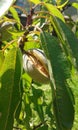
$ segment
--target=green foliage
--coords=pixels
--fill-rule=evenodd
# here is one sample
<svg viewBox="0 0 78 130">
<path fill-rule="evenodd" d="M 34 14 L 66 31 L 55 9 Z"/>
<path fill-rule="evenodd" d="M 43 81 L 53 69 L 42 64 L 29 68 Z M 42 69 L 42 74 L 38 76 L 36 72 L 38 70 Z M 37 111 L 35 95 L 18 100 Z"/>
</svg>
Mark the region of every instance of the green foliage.
<svg viewBox="0 0 78 130">
<path fill-rule="evenodd" d="M 10 11 L 13 16 L 13 18 L 17 21 L 18 29 L 20 29 L 20 23 L 21 25 L 20 21 L 20 17 L 19 19 L 18 14 L 16 10 L 14 9 L 16 8 L 10 7 Z"/>
<path fill-rule="evenodd" d="M 18 130 L 16 129 L 25 130 L 77 130 L 78 128 L 78 88 L 78 33 L 78 23 L 73 21 L 70 17 L 67 20 L 62 11 L 69 5 L 69 1 L 60 0 L 58 1 L 52 1 L 44 0 L 46 1 L 34 0 L 29 0 L 35 4 L 28 14 L 25 10 L 27 16 L 26 21 L 26 25 L 23 25 L 17 12 L 15 7 L 12 7 L 11 5 L 13 1 L 10 3 L 0 16 L 1 17 L 0 22 L 0 80 L 0 129 L 3 130 Z M 49 84 L 43 84 L 34 80 L 33 79 L 33 75 L 31 78 L 23 69 L 23 61 L 27 66 L 30 61 L 33 63 L 36 68 L 43 76 L 45 75 L 49 77 Z M 34 48 L 43 50 L 46 58 L 47 64 L 41 59 L 41 55 L 36 54 L 27 51 Z M 12 19 L 2 15 L 4 15 L 7 9 L 9 10 L 12 16 Z M 22 60 L 23 54 L 25 54 L 29 57 L 27 62 Z M 77 3 L 72 3 L 71 6 L 77 8 Z M 1 9 L 5 7 L 5 3 L 1 1 L 2 2 Z M 30 65 L 30 72 L 32 69 Z M 25 9 L 19 8 L 20 9 L 24 10 Z"/>
<path fill-rule="evenodd" d="M 78 45 L 77 47 L 78 40 L 71 30 L 60 20 L 58 18 L 57 22 L 59 23 L 59 27 L 61 31 L 61 35 L 65 36 L 64 37 L 64 42 L 67 43 L 68 43 L 69 47 L 69 49 L 71 49 L 73 57 L 76 59 L 76 64 L 78 69 L 78 62 L 77 64 L 78 60 L 78 55 L 77 51 L 78 49 Z M 73 45 L 73 43 L 74 43 L 74 44 Z"/>
<path fill-rule="evenodd" d="M 0 50 L 0 67 L 1 69 L 4 61 L 4 57 L 5 58 L 2 50 Z"/>
<path fill-rule="evenodd" d="M 18 48 L 16 48 L 18 49 L 14 48 L 7 53 L 9 54 L 6 54 L 4 62 L 0 72 L 0 82 L 1 86 L 0 87 L 0 105 L 1 103 L 0 108 L 0 125 L 1 129 L 5 130 L 9 129 L 7 130 L 11 130 L 13 126 L 14 118 L 15 113 L 17 108 L 20 101 L 20 89 L 19 87 L 21 86 L 19 86 L 21 74 L 22 69 L 21 68 L 21 59 L 20 50 L 19 52 Z"/>
<path fill-rule="evenodd" d="M 72 6 L 77 9 L 78 9 L 78 3 L 72 3 Z"/>
<path fill-rule="evenodd" d="M 41 36 L 41 41 L 46 45 L 44 46 L 43 44 L 44 50 L 46 46 L 47 50 L 48 58 L 50 60 L 49 63 L 50 67 L 49 65 L 51 76 L 51 82 L 54 96 L 53 105 L 57 122 L 57 128 L 58 130 L 63 129 L 61 130 L 71 129 L 72 127 L 72 125 L 74 117 L 74 109 L 72 100 L 73 98 L 71 100 L 72 94 L 70 92 L 69 87 L 68 89 L 69 86 L 66 81 L 66 78 L 67 80 L 70 76 L 70 72 L 71 73 L 69 61 L 67 59 L 63 51 L 62 50 L 62 49 L 57 40 L 52 36 L 47 33 L 43 33 Z M 53 78 L 55 83 L 53 85 Z M 52 74 L 53 72 L 53 76 Z"/>
<path fill-rule="evenodd" d="M 52 15 L 53 15 L 59 18 L 63 21 L 64 21 L 64 17 L 63 16 L 60 12 L 56 7 L 52 5 L 47 3 L 46 5 L 46 3 L 44 4 L 47 9 L 51 14 Z"/>
</svg>

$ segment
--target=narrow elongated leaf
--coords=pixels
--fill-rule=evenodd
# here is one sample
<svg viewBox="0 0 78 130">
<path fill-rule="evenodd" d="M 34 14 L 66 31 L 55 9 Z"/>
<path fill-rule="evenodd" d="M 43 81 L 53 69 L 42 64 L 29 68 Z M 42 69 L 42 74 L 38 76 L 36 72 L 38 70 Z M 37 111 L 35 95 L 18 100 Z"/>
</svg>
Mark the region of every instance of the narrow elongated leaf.
<svg viewBox="0 0 78 130">
<path fill-rule="evenodd" d="M 10 7 L 10 12 L 12 13 L 13 17 L 17 22 L 18 27 L 20 30 L 20 19 L 16 10 L 12 7 Z"/>
<path fill-rule="evenodd" d="M 78 3 L 72 3 L 72 6 L 77 9 L 78 9 Z"/>
<path fill-rule="evenodd" d="M 0 129 L 3 130 L 12 130 L 14 120 L 14 116 L 20 100 L 20 90 L 19 85 L 21 74 L 21 54 L 18 48 L 13 48 L 13 49 L 9 51 L 5 58 L 4 63 L 2 67 L 2 69 L 0 73 L 0 85 L 1 83 L 0 92 Z"/>
<path fill-rule="evenodd" d="M 64 7 L 68 4 L 69 0 L 66 0 L 63 4 L 59 5 L 57 5 L 58 10 L 59 9 L 62 9 Z"/>
<path fill-rule="evenodd" d="M 73 99 L 71 92 L 69 88 L 69 86 L 66 80 L 69 78 L 70 78 L 71 71 L 69 70 L 71 70 L 70 65 L 66 57 L 64 52 L 62 51 L 61 47 L 58 42 L 54 37 L 47 33 L 42 33 L 41 35 L 41 39 L 42 45 L 44 49 L 44 50 L 48 51 L 46 52 L 49 62 L 49 67 L 51 82 L 52 89 L 53 91 L 53 102 L 54 111 L 56 119 L 57 127 L 58 130 L 69 130 L 69 129 L 71 130 L 73 124 L 74 116 L 74 110 L 73 103 L 72 99 Z"/>
<path fill-rule="evenodd" d="M 35 4 L 39 4 L 40 2 L 40 0 L 28 0 L 34 3 Z"/>
<path fill-rule="evenodd" d="M 2 50 L 0 50 L 0 70 L 1 70 L 3 63 L 4 59 L 4 55 Z"/>
<path fill-rule="evenodd" d="M 53 25 L 57 34 L 58 38 L 60 39 L 60 43 L 62 43 L 62 45 L 65 45 L 65 50 L 66 48 L 69 54 L 70 56 L 71 54 L 70 55 L 70 50 L 71 50 L 73 57 L 77 60 L 75 61 L 77 66 L 77 71 L 78 69 L 78 40 L 74 34 L 68 27 L 66 24 L 59 19 L 54 17 L 53 19 L 54 21 L 53 20 Z M 69 52 L 68 50 L 69 47 Z"/>
<path fill-rule="evenodd" d="M 62 20 L 64 22 L 65 22 L 64 19 L 63 15 L 62 14 L 58 9 L 56 9 L 58 8 L 53 5 L 48 3 L 43 2 L 42 5 L 45 6 L 51 15 L 56 16 Z M 35 1 L 33 0 L 29 0 L 32 2 L 36 4 L 40 4 L 41 2 L 39 0 Z"/>
<path fill-rule="evenodd" d="M 15 0 L 0 0 L 0 17 L 2 17 L 8 10 Z"/>
<path fill-rule="evenodd" d="M 62 20 L 64 23 L 64 18 L 60 11 L 53 5 L 52 4 L 44 3 L 45 6 L 48 10 L 50 14 L 51 12 L 51 15 L 55 16 Z"/>
</svg>

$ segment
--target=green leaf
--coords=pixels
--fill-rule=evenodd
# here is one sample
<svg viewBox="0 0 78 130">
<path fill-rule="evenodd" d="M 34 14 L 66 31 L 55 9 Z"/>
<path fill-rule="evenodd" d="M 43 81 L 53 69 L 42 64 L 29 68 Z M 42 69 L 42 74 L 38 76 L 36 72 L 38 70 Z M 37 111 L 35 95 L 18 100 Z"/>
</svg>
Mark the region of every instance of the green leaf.
<svg viewBox="0 0 78 130">
<path fill-rule="evenodd" d="M 16 10 L 12 7 L 9 8 L 11 9 L 9 9 L 13 16 L 13 17 L 17 22 L 18 27 L 20 30 L 20 19 Z"/>
<path fill-rule="evenodd" d="M 18 122 L 19 121 L 20 113 L 21 113 L 22 101 L 23 89 L 23 82 L 24 81 L 20 80 L 20 95 L 21 97 L 18 104 L 15 114 L 15 118 Z"/>
<path fill-rule="evenodd" d="M 57 8 L 57 7 L 54 6 L 54 5 L 47 3 L 42 2 L 43 7 L 44 6 L 45 6 L 51 15 L 56 16 L 62 20 L 64 22 L 65 22 L 64 19 L 63 15 L 62 14 Z M 36 4 L 40 4 L 41 2 L 38 0 L 37 1 L 29 0 Z M 45 13 L 45 12 L 44 11 L 44 13 Z"/>
<path fill-rule="evenodd" d="M 50 33 L 42 33 L 41 35 L 41 39 L 42 45 L 44 49 L 45 50 L 46 50 L 47 57 L 49 62 L 48 63 L 50 74 L 51 81 L 51 85 L 53 92 L 52 90 L 53 94 L 53 102 L 54 112 L 56 120 L 57 129 L 60 130 L 68 130 L 72 128 L 74 119 L 74 110 L 73 103 L 72 99 L 73 99 L 71 91 L 69 88 L 70 87 L 68 83 L 67 82 L 68 77 L 70 79 L 71 70 L 70 65 L 65 54 L 62 50 L 61 46 L 59 44 L 57 39 L 49 34 Z"/>
<path fill-rule="evenodd" d="M 59 19 L 58 18 L 54 18 L 54 23 L 55 25 L 53 26 L 56 26 L 55 30 L 57 34 L 59 39 L 61 40 L 59 41 L 63 44 L 61 45 L 65 45 L 65 49 L 67 49 L 67 51 L 69 51 L 68 53 L 69 53 L 70 56 L 72 51 L 72 54 L 74 58 L 75 60 L 76 58 L 75 63 L 76 61 L 77 71 L 78 69 L 78 40 L 73 32 L 69 29 L 67 25 Z M 70 49 L 68 50 L 68 47 Z"/>
<path fill-rule="evenodd" d="M 2 17 L 8 10 L 13 3 L 14 2 L 16 1 L 14 0 L 0 0 L 0 17 Z"/>
<path fill-rule="evenodd" d="M 51 18 L 51 22 L 54 28 L 54 29 L 59 41 L 59 45 L 60 43 L 62 47 L 64 52 L 66 53 L 67 57 L 69 57 L 70 61 L 75 68 L 76 68 L 76 64 L 78 67 L 78 52 L 77 54 L 78 48 L 78 43 L 77 45 L 78 41 L 78 40 L 75 35 L 65 23 L 60 19 L 56 17 L 52 16 Z M 75 59 L 77 60 L 72 60 Z"/>
<path fill-rule="evenodd" d="M 0 70 L 1 70 L 3 63 L 5 56 L 4 58 L 4 54 L 2 50 L 0 50 Z"/>
<path fill-rule="evenodd" d="M 15 113 L 19 104 L 20 98 L 20 85 L 19 87 L 20 79 L 22 70 L 22 66 L 21 68 L 22 64 L 21 53 L 19 49 L 18 48 L 14 48 L 10 50 L 5 57 L 4 63 L 3 64 L 2 69 L 0 73 L 0 85 L 1 83 L 0 92 L 0 129 L 5 130 L 12 130 L 13 126 L 14 119 Z"/>
<path fill-rule="evenodd" d="M 33 4 L 38 4 L 42 1 L 38 0 L 30 0 L 28 1 L 35 3 Z"/>
<path fill-rule="evenodd" d="M 35 109 L 37 112 L 41 121 L 44 121 L 44 114 L 42 105 L 42 101 L 41 104 L 39 100 L 41 98 L 43 93 L 42 94 L 42 90 L 38 89 L 35 89 L 33 85 L 32 92 L 33 90 L 33 94 L 34 96 L 32 98 L 32 102 L 34 103 Z"/>
<path fill-rule="evenodd" d="M 0 32 L 2 36 L 1 39 L 1 41 L 5 43 L 11 40 L 12 40 L 12 35 L 9 31 L 10 28 L 12 28 L 12 25 L 7 25 L 9 26 L 5 25 L 4 27 L 0 28 Z"/>
<path fill-rule="evenodd" d="M 49 13 L 53 16 L 55 16 L 62 20 L 64 23 L 64 18 L 62 14 L 54 5 L 46 3 L 44 3 L 45 7 L 48 9 Z"/>
<path fill-rule="evenodd" d="M 78 9 L 78 3 L 72 3 L 72 6 L 77 9 Z"/>
<path fill-rule="evenodd" d="M 59 5 L 57 5 L 58 9 L 62 9 L 64 7 L 68 4 L 69 0 L 66 0 L 63 4 Z"/>
</svg>

